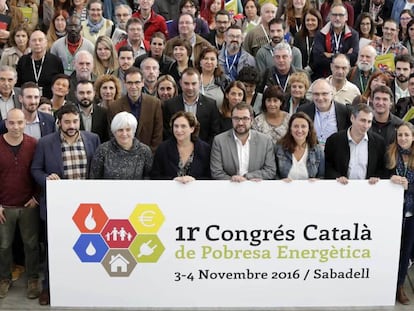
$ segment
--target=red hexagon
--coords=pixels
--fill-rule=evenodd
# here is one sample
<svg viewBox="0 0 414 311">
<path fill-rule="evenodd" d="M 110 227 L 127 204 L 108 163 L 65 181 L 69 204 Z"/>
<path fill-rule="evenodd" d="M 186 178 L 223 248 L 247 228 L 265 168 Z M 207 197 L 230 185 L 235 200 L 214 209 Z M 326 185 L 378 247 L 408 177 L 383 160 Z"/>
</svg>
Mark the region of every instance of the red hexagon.
<svg viewBox="0 0 414 311">
<path fill-rule="evenodd" d="M 128 248 L 134 239 L 137 234 L 128 219 L 110 219 L 102 230 L 101 234 L 104 240 L 110 248 Z"/>
<path fill-rule="evenodd" d="M 96 203 L 81 203 L 78 208 L 75 212 L 72 218 L 75 223 L 79 229 L 83 233 L 100 233 L 102 229 L 105 225 L 108 220 L 108 217 L 103 209 L 100 204 Z"/>
</svg>

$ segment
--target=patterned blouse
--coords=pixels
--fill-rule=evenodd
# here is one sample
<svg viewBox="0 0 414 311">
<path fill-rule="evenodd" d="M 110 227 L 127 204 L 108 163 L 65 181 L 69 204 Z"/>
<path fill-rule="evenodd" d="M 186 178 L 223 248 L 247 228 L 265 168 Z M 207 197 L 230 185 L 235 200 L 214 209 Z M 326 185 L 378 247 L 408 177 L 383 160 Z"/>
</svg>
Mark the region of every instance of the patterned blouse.
<svg viewBox="0 0 414 311">
<path fill-rule="evenodd" d="M 267 122 L 264 112 L 255 118 L 252 127 L 253 129 L 258 131 L 271 137 L 272 140 L 275 145 L 286 133 L 288 129 L 288 123 L 290 118 L 290 114 L 286 114 L 282 122 L 279 126 L 274 126 Z"/>
</svg>

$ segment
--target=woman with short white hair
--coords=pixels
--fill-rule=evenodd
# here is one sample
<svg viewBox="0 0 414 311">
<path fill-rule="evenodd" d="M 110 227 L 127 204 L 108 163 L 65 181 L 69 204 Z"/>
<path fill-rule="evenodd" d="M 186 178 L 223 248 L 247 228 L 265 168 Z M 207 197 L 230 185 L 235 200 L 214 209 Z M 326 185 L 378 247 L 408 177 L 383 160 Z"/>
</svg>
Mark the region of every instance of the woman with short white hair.
<svg viewBox="0 0 414 311">
<path fill-rule="evenodd" d="M 111 123 L 111 131 L 114 136 L 110 141 L 104 143 L 98 147 L 92 161 L 90 176 L 91 179 L 111 179 L 134 180 L 143 179 L 148 176 L 152 166 L 152 152 L 148 146 L 138 141 L 135 135 L 137 127 L 137 120 L 132 114 L 124 111 L 116 114 Z"/>
</svg>

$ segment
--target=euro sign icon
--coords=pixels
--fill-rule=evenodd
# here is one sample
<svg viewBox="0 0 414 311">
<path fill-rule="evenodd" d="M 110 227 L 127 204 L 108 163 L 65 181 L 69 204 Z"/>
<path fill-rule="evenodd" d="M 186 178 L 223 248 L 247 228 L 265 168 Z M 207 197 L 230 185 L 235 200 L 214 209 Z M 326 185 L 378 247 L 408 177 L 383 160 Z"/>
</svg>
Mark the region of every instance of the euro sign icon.
<svg viewBox="0 0 414 311">
<path fill-rule="evenodd" d="M 145 227 L 154 227 L 155 225 L 153 222 L 153 220 L 155 216 L 156 213 L 154 211 L 148 210 L 146 211 L 144 211 L 138 218 L 141 224 Z"/>
</svg>

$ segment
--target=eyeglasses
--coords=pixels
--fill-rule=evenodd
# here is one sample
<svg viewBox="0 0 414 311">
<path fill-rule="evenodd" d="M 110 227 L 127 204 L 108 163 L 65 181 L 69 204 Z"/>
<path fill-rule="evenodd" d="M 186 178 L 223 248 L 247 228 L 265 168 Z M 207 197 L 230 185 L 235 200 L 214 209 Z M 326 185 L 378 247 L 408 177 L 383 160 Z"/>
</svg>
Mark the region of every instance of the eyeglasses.
<svg viewBox="0 0 414 311">
<path fill-rule="evenodd" d="M 128 86 L 139 85 L 143 82 L 141 81 L 127 81 L 125 82 Z"/>
<path fill-rule="evenodd" d="M 312 95 L 315 97 L 321 97 L 319 96 L 326 97 L 328 96 L 332 93 L 328 92 L 319 92 L 321 93 L 317 92 L 313 92 Z"/>
<path fill-rule="evenodd" d="M 233 122 L 239 123 L 241 121 L 244 123 L 248 122 L 248 120 L 249 122 L 251 118 L 249 117 L 236 117 L 234 116 L 231 118 Z"/>
<path fill-rule="evenodd" d="M 334 17 L 345 17 L 346 14 L 344 13 L 331 13 L 331 16 Z"/>
</svg>

